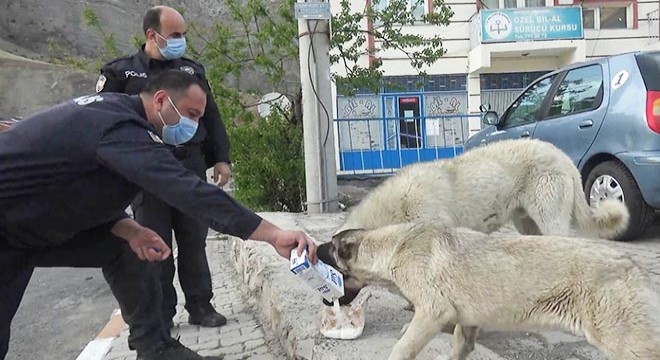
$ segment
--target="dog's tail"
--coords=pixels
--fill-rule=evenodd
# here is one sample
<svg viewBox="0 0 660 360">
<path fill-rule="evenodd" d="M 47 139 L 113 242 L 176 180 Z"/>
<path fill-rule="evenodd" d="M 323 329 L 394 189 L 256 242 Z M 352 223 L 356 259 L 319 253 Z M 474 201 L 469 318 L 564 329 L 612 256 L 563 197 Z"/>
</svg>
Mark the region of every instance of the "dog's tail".
<svg viewBox="0 0 660 360">
<path fill-rule="evenodd" d="M 596 207 L 592 207 L 587 203 L 580 177 L 573 177 L 574 199 L 573 218 L 576 225 L 583 231 L 591 235 L 597 235 L 602 238 L 613 239 L 627 229 L 629 221 L 629 212 L 625 204 L 615 199 L 607 199 L 600 202 Z"/>
</svg>

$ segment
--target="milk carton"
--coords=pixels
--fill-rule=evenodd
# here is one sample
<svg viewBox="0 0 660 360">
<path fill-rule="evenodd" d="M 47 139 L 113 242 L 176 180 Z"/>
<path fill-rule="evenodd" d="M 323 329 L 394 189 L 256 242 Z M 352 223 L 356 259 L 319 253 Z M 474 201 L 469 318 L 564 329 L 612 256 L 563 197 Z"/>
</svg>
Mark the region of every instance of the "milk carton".
<svg viewBox="0 0 660 360">
<path fill-rule="evenodd" d="M 318 260 L 316 264 L 312 264 L 309 260 L 306 248 L 300 257 L 297 254 L 297 249 L 292 249 L 290 259 L 290 271 L 299 277 L 310 286 L 318 291 L 327 301 L 331 302 L 344 295 L 344 284 L 342 274 L 332 267 Z"/>
</svg>

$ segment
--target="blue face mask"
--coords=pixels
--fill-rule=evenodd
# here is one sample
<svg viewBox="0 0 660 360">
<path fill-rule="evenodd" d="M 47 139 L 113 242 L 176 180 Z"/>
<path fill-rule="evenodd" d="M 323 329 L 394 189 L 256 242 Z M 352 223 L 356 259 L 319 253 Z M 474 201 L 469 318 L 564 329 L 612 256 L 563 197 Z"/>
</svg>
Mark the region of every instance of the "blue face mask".
<svg viewBox="0 0 660 360">
<path fill-rule="evenodd" d="M 179 122 L 175 125 L 166 125 L 159 110 L 158 114 L 163 124 L 162 137 L 164 143 L 171 145 L 180 145 L 187 142 L 192 139 L 196 132 L 198 127 L 198 123 L 182 115 L 173 103 L 170 97 L 168 95 L 168 100 L 179 116 L 180 117 Z"/>
<path fill-rule="evenodd" d="M 167 42 L 166 48 L 159 48 L 159 50 L 164 59 L 171 60 L 180 58 L 184 55 L 186 48 L 186 41 L 185 37 L 164 39 L 164 37 L 157 33 L 156 33 L 159 37 Z"/>
</svg>

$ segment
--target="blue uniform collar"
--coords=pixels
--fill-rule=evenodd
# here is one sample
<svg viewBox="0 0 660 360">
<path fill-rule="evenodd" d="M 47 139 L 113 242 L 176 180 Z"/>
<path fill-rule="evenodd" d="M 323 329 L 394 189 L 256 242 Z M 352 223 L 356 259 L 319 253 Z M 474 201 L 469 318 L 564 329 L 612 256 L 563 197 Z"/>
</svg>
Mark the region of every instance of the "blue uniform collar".
<svg viewBox="0 0 660 360">
<path fill-rule="evenodd" d="M 162 67 L 167 65 L 178 60 L 179 59 L 169 60 L 163 60 L 150 58 L 145 51 L 145 44 L 142 44 L 137 54 L 136 54 L 139 60 L 142 64 L 147 70 L 151 69 L 155 67 Z"/>
<path fill-rule="evenodd" d="M 145 109 L 142 100 L 139 95 L 133 95 L 129 97 L 129 98 L 134 109 L 139 114 L 141 118 L 148 122 Z"/>
</svg>

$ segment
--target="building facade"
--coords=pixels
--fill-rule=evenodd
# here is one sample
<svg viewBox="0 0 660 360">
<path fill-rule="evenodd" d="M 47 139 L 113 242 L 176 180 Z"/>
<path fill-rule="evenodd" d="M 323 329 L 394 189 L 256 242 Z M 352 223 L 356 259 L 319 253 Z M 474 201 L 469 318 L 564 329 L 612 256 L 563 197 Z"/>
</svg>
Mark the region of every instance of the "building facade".
<svg viewBox="0 0 660 360">
<path fill-rule="evenodd" d="M 462 151 L 462 142 L 481 127 L 480 106 L 486 104 L 499 113 L 530 83 L 546 72 L 574 63 L 621 53 L 646 49 L 660 49 L 658 16 L 659 0 L 631 0 L 625 1 L 591 0 L 446 0 L 454 13 L 450 24 L 440 29 L 446 55 L 425 70 L 430 76 L 422 82 L 405 55 L 395 50 L 381 50 L 377 40 L 368 37 L 367 50 L 374 55 L 363 57 L 361 65 L 366 66 L 376 58 L 382 60 L 386 83 L 379 94 L 362 92 L 350 97 L 344 96 L 333 89 L 338 174 L 351 174 L 389 172 L 413 162 L 455 156 Z M 404 28 L 405 32 L 417 33 L 438 32 L 437 28 L 421 24 Z M 433 11 L 432 1 L 425 0 L 424 6 L 413 8 L 418 16 Z M 353 11 L 361 11 L 366 5 L 365 1 L 353 0 Z M 340 9 L 339 1 L 332 1 L 332 9 Z M 342 66 L 334 66 L 333 71 L 342 74 Z M 365 30 L 374 25 L 364 19 Z M 380 0 L 379 6 L 385 6 L 387 0 Z"/>
</svg>

